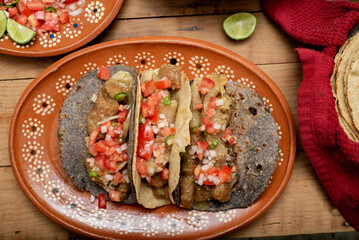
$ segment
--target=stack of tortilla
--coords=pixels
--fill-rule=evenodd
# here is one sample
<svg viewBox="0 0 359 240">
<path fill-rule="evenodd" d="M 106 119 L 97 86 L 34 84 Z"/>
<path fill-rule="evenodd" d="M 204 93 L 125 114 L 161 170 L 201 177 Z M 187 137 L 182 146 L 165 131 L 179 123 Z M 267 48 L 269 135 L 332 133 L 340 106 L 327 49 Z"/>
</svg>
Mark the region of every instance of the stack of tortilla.
<svg viewBox="0 0 359 240">
<path fill-rule="evenodd" d="M 343 129 L 350 139 L 356 142 L 359 142 L 359 74 L 359 34 L 357 34 L 347 40 L 345 44 L 340 48 L 335 58 L 335 67 L 330 80 L 336 104 L 336 108 L 339 118 L 339 122 Z"/>
</svg>

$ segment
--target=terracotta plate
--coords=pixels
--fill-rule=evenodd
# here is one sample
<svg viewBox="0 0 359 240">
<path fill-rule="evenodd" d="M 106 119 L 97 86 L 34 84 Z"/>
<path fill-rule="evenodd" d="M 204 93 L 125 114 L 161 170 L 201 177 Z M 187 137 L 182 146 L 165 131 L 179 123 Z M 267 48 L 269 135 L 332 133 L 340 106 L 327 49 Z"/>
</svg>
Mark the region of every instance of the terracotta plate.
<svg viewBox="0 0 359 240">
<path fill-rule="evenodd" d="M 11 124 L 9 145 L 12 168 L 21 187 L 31 202 L 45 214 L 71 230 L 93 237 L 102 238 L 152 238 L 166 238 L 181 237 L 181 239 L 214 237 L 245 225 L 262 215 L 277 199 L 285 187 L 290 177 L 295 157 L 295 131 L 293 118 L 289 107 L 281 91 L 269 77 L 253 64 L 236 54 L 215 45 L 201 41 L 175 37 L 149 37 L 118 40 L 97 45 L 75 52 L 53 64 L 39 75 L 27 88 L 17 104 Z M 97 208 L 97 200 L 91 204 L 89 193 L 80 191 L 69 181 L 61 166 L 57 136 L 58 114 L 63 101 L 73 85 L 81 76 L 103 64 L 123 64 L 135 66 L 138 70 L 156 68 L 165 63 L 182 65 L 190 79 L 199 76 L 214 72 L 222 72 L 231 80 L 238 81 L 255 89 L 273 111 L 273 115 L 277 123 L 280 136 L 280 157 L 278 166 L 266 190 L 253 205 L 247 208 L 211 213 L 185 210 L 172 205 L 152 210 L 147 210 L 137 205 L 130 206 L 108 203 L 106 210 Z"/>
<path fill-rule="evenodd" d="M 32 41 L 24 45 L 18 44 L 12 41 L 6 33 L 1 39 L 0 37 L 0 53 L 19 56 L 30 57 L 45 57 L 63 54 L 74 50 L 84 45 L 93 39 L 103 31 L 111 22 L 116 16 L 124 0 L 84 0 L 84 3 L 79 6 L 83 9 L 82 13 L 74 17 L 70 16 L 70 23 L 65 25 L 61 25 L 61 29 L 60 32 L 51 32 L 35 36 Z"/>
</svg>

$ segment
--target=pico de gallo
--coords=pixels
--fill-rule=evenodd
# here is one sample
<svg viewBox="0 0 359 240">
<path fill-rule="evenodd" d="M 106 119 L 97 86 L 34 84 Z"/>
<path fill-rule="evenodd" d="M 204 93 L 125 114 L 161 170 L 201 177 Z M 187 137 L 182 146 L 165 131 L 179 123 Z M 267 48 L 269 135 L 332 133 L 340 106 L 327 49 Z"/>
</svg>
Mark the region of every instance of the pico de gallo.
<svg viewBox="0 0 359 240">
<path fill-rule="evenodd" d="M 106 81 L 101 92 L 92 96 L 91 99 L 94 103 L 94 107 L 89 114 L 87 121 L 88 132 L 90 136 L 87 140 L 88 144 L 88 151 L 93 156 L 86 159 L 85 163 L 89 177 L 95 182 L 109 192 L 110 200 L 120 202 L 126 199 L 130 192 L 130 173 L 128 169 L 128 136 L 130 124 L 131 106 L 133 104 L 132 97 L 133 79 L 129 72 L 121 71 L 118 72 L 110 78 L 108 67 L 102 66 L 98 72 L 98 76 L 102 79 Z M 108 71 L 108 77 L 103 73 Z"/>
<path fill-rule="evenodd" d="M 191 108 L 193 117 L 190 123 L 191 139 L 191 144 L 186 148 L 186 152 L 182 155 L 181 176 L 180 184 L 181 194 L 181 207 L 190 208 L 195 204 L 204 204 L 210 200 L 214 199 L 220 202 L 228 202 L 231 196 L 231 187 L 235 182 L 236 169 L 235 158 L 233 157 L 232 148 L 237 142 L 230 129 L 227 128 L 231 114 L 231 98 L 227 95 L 224 87 L 227 82 L 225 75 L 211 75 L 201 78 L 195 78 L 191 86 L 192 97 L 191 102 Z"/>
<path fill-rule="evenodd" d="M 61 25 L 65 25 L 70 23 L 70 16 L 76 16 L 82 13 L 83 11 L 82 7 L 84 3 L 84 0 L 0 0 L 0 10 L 3 10 L 7 16 L 7 17 L 16 21 L 22 25 L 31 29 L 39 34 L 46 32 L 57 32 L 61 30 Z"/>
<path fill-rule="evenodd" d="M 182 67 L 171 65 L 162 65 L 158 72 L 154 72 L 151 79 L 141 80 L 141 86 L 142 98 L 140 116 L 139 122 L 138 143 L 137 149 L 136 166 L 137 171 L 143 180 L 151 186 L 154 196 L 158 198 L 169 198 L 168 185 L 168 181 L 170 173 L 169 168 L 169 161 L 171 152 L 171 148 L 176 134 L 175 121 L 178 105 L 178 100 L 175 93 L 180 87 L 180 79 Z"/>
</svg>

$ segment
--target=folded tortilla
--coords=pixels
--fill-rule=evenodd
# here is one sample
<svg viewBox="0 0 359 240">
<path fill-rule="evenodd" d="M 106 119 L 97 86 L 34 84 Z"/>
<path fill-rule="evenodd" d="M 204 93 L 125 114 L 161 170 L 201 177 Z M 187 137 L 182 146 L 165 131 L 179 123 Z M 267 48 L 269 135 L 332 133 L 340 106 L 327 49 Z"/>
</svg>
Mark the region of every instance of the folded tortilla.
<svg viewBox="0 0 359 240">
<path fill-rule="evenodd" d="M 97 75 L 97 70 L 93 70 L 79 79 L 77 83 L 73 86 L 71 91 L 64 101 L 60 111 L 59 117 L 60 123 L 59 127 L 60 141 L 60 156 L 62 160 L 62 165 L 67 175 L 80 190 L 85 190 L 96 196 L 101 193 L 106 195 L 109 200 L 108 192 L 91 180 L 86 169 L 85 163 L 85 159 L 93 157 L 89 152 L 85 138 L 89 137 L 87 126 L 87 119 L 95 103 L 91 100 L 92 96 L 100 92 L 104 82 Z M 137 84 L 137 72 L 135 68 L 127 66 L 115 65 L 117 66 L 109 66 L 111 77 L 120 71 L 125 71 L 130 73 L 134 81 L 132 92 L 133 102 L 129 110 L 130 114 L 130 123 L 134 122 Z M 132 161 L 134 138 L 134 125 L 131 123 L 128 138 L 128 159 L 127 168 L 130 173 L 132 172 Z M 136 202 L 135 190 L 130 176 L 130 185 L 131 191 L 128 197 L 120 203 L 128 204 L 132 204 Z"/>
</svg>

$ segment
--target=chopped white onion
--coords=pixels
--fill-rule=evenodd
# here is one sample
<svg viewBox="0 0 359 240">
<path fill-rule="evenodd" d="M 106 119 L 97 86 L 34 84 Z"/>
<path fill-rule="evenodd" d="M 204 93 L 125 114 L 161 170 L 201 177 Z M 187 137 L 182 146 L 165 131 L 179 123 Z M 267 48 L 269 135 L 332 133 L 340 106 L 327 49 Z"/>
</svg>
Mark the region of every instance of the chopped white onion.
<svg viewBox="0 0 359 240">
<path fill-rule="evenodd" d="M 215 185 L 221 184 L 219 183 L 221 182 L 220 179 L 218 177 L 214 176 L 213 179 L 215 181 L 213 181 Z"/>
<path fill-rule="evenodd" d="M 116 119 L 120 117 L 117 115 L 113 116 L 112 116 L 103 120 L 103 121 L 98 122 L 97 125 L 102 125 L 102 124 L 115 119 Z"/>
<path fill-rule="evenodd" d="M 85 2 L 83 0 L 79 0 L 77 3 L 77 5 L 81 5 Z"/>
<path fill-rule="evenodd" d="M 166 115 L 165 117 L 165 114 L 159 114 L 160 119 L 165 119 Z"/>
<path fill-rule="evenodd" d="M 111 141 L 111 136 L 107 134 L 106 133 L 105 140 L 106 141 Z"/>
<path fill-rule="evenodd" d="M 109 129 L 110 131 L 114 130 L 114 127 L 112 126 L 111 125 Z"/>
<path fill-rule="evenodd" d="M 215 101 L 216 106 L 220 106 L 224 105 L 224 100 L 223 99 L 219 99 Z"/>
<path fill-rule="evenodd" d="M 200 168 L 204 171 L 208 171 L 207 170 L 212 167 L 212 165 L 208 164 L 204 165 Z"/>
<path fill-rule="evenodd" d="M 226 156 L 226 161 L 230 161 L 231 160 L 231 156 L 229 155 Z"/>
<path fill-rule="evenodd" d="M 142 116 L 141 121 L 143 124 L 146 123 L 146 119 L 143 117 Z"/>
<path fill-rule="evenodd" d="M 69 8 L 67 9 L 74 10 L 77 8 L 75 3 L 71 4 L 70 3 L 67 7 Z"/>
<path fill-rule="evenodd" d="M 120 155 L 122 152 L 121 148 L 117 147 L 116 150 Z"/>
<path fill-rule="evenodd" d="M 103 133 L 107 133 L 107 127 L 105 126 L 101 126 L 101 132 Z"/>
<path fill-rule="evenodd" d="M 128 149 L 128 143 L 125 143 L 121 145 L 121 150 L 125 151 L 126 150 Z"/>
<path fill-rule="evenodd" d="M 127 175 L 123 174 L 123 178 L 125 179 L 126 183 L 130 183 L 130 180 Z"/>
<path fill-rule="evenodd" d="M 174 128 L 175 126 L 172 122 L 170 125 L 170 128 Z"/>
<path fill-rule="evenodd" d="M 159 129 L 166 127 L 166 123 L 165 122 L 161 122 L 158 124 L 158 128 L 161 128 Z"/>
<path fill-rule="evenodd" d="M 78 9 L 69 13 L 69 15 L 74 16 L 76 16 L 82 13 L 83 11 L 83 9 L 81 8 Z"/>
<path fill-rule="evenodd" d="M 117 130 L 114 130 L 115 133 L 119 135 L 121 134 L 121 131 Z"/>
<path fill-rule="evenodd" d="M 157 151 L 153 151 L 153 155 L 156 159 L 157 155 Z"/>
<path fill-rule="evenodd" d="M 90 167 L 92 168 L 94 165 L 94 160 L 96 159 L 92 158 L 87 158 L 87 162 L 88 162 Z"/>
<path fill-rule="evenodd" d="M 203 152 L 203 150 L 201 149 L 197 149 L 196 153 L 198 154 L 202 154 Z"/>
<path fill-rule="evenodd" d="M 196 145 L 192 145 L 191 147 L 194 152 L 198 151 L 197 150 L 197 146 Z"/>
<path fill-rule="evenodd" d="M 63 3 L 59 3 L 59 5 L 61 8 L 65 8 L 65 4 Z"/>
<path fill-rule="evenodd" d="M 93 94 L 91 98 L 91 101 L 95 103 L 97 99 L 97 94 Z"/>
<path fill-rule="evenodd" d="M 207 149 L 204 153 L 204 157 L 208 157 L 209 155 L 209 151 Z"/>
<path fill-rule="evenodd" d="M 225 125 L 222 125 L 222 130 L 224 131 L 226 127 Z"/>
<path fill-rule="evenodd" d="M 202 162 L 204 164 L 208 164 L 209 162 L 209 160 L 207 159 L 203 159 Z"/>
<path fill-rule="evenodd" d="M 149 170 L 149 174 L 152 175 L 156 172 L 155 171 L 154 167 L 150 167 Z"/>
<path fill-rule="evenodd" d="M 199 177 L 198 182 L 199 185 L 203 185 L 204 177 L 205 176 L 201 173 Z"/>
<path fill-rule="evenodd" d="M 109 181 L 112 181 L 114 177 L 112 177 L 114 176 L 110 174 L 106 174 L 104 178 Z"/>
<path fill-rule="evenodd" d="M 95 201 L 95 196 L 91 194 L 91 200 L 90 198 L 91 203 L 94 203 Z"/>
<path fill-rule="evenodd" d="M 160 130 L 159 129 L 155 124 L 154 126 L 153 124 L 152 129 L 155 134 L 158 134 Z"/>
<path fill-rule="evenodd" d="M 209 150 L 209 154 L 212 158 L 217 156 L 217 154 L 215 150 Z"/>
<path fill-rule="evenodd" d="M 213 126 L 213 128 L 218 130 L 219 129 L 221 128 L 221 125 L 217 123 L 214 123 Z"/>
</svg>

